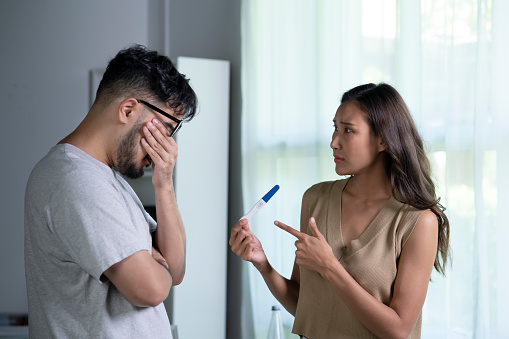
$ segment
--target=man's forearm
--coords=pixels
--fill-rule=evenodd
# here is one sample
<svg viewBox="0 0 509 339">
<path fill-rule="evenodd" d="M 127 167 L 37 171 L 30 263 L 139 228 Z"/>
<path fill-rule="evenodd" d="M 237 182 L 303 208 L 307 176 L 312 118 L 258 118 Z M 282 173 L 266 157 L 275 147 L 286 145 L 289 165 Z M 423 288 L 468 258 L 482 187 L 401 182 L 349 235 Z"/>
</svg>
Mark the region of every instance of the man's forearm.
<svg viewBox="0 0 509 339">
<path fill-rule="evenodd" d="M 156 190 L 155 195 L 157 220 L 158 226 L 154 235 L 156 244 L 161 254 L 166 261 L 173 280 L 173 285 L 177 285 L 181 283 L 183 279 L 185 271 L 185 256 L 186 242 L 184 226 L 178 209 L 173 187 L 172 185 L 170 188 Z"/>
</svg>

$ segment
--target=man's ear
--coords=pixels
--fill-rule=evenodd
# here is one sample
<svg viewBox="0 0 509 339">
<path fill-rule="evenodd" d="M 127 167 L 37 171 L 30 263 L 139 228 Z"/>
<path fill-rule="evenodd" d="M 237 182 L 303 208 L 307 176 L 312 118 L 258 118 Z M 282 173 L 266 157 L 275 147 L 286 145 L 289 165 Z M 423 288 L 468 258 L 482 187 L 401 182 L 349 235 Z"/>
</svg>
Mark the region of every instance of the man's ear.
<svg viewBox="0 0 509 339">
<path fill-rule="evenodd" d="M 127 98 L 120 102 L 118 108 L 118 116 L 119 122 L 126 124 L 133 120 L 129 119 L 135 117 L 135 121 L 141 112 L 141 106 L 135 98 Z"/>
</svg>

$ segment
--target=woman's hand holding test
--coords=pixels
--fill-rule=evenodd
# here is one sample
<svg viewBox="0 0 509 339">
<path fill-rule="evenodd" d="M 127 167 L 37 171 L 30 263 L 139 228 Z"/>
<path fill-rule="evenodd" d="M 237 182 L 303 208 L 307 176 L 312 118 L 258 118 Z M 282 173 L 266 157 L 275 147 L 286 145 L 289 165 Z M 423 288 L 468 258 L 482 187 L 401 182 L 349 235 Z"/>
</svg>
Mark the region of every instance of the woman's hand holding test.
<svg viewBox="0 0 509 339">
<path fill-rule="evenodd" d="M 247 219 L 242 219 L 232 228 L 229 243 L 234 253 L 241 258 L 252 263 L 257 267 L 259 267 L 268 261 L 263 250 L 261 243 L 258 238 L 254 235 L 249 226 L 249 223 Z"/>
<path fill-rule="evenodd" d="M 266 256 L 259 239 L 254 235 L 249 226 L 249 221 L 246 219 L 241 219 L 232 229 L 229 243 L 233 252 L 238 256 L 244 260 L 251 262 L 261 274 L 267 285 L 272 293 L 285 308 L 293 315 L 295 315 L 299 290 L 299 274 L 297 270 L 292 273 L 291 279 L 287 279 L 274 270 L 270 264 Z"/>
</svg>

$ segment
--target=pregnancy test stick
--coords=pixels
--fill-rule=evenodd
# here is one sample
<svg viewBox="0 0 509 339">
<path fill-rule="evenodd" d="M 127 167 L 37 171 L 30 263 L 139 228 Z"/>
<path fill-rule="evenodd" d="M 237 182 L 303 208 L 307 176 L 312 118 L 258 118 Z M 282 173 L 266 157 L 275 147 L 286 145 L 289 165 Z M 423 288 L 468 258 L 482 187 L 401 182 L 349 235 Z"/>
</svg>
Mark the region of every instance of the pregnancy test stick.
<svg viewBox="0 0 509 339">
<path fill-rule="evenodd" d="M 272 189 L 259 200 L 251 209 L 248 213 L 241 218 L 241 220 L 243 219 L 247 219 L 248 221 L 264 206 L 279 189 L 279 185 L 275 185 Z"/>
</svg>

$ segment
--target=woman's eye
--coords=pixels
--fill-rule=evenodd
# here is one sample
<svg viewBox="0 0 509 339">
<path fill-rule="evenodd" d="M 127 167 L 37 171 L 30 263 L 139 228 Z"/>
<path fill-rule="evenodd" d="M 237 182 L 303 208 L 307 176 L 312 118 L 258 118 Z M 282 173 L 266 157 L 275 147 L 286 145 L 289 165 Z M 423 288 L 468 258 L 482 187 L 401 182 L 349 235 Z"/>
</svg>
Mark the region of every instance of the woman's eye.
<svg viewBox="0 0 509 339">
<path fill-rule="evenodd" d="M 353 132 L 353 130 L 347 127 L 345 127 L 344 131 L 345 133 L 349 133 Z"/>
<path fill-rule="evenodd" d="M 334 124 L 333 127 L 334 131 L 338 131 L 338 129 Z"/>
</svg>

